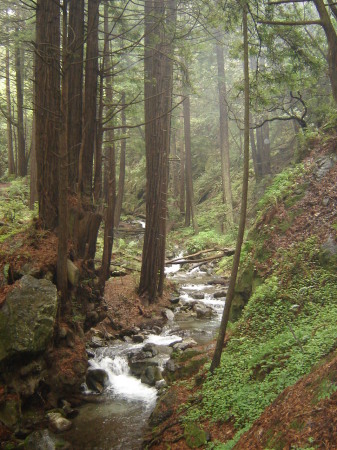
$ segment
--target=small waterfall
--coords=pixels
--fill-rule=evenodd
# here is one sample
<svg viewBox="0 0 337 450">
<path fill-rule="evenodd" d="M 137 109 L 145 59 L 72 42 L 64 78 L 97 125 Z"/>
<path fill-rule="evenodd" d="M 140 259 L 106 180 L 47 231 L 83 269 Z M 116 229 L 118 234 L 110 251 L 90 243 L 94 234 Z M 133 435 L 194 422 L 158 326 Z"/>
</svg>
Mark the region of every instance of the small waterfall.
<svg viewBox="0 0 337 450">
<path fill-rule="evenodd" d="M 156 389 L 145 384 L 131 374 L 126 355 L 119 356 L 115 355 L 109 356 L 105 355 L 101 355 L 89 361 L 91 366 L 96 369 L 102 369 L 108 374 L 108 384 L 106 387 L 106 394 L 116 399 L 122 399 L 127 401 L 142 402 L 147 407 L 153 407 L 157 397 L 157 391 Z"/>
</svg>

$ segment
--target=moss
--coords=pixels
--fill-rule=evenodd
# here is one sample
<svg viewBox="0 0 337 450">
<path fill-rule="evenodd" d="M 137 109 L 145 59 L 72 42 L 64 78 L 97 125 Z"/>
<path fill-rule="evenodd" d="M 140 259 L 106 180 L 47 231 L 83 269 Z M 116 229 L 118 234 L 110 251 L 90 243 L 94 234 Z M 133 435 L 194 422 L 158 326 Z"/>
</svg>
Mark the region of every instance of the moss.
<svg viewBox="0 0 337 450">
<path fill-rule="evenodd" d="M 185 439 L 188 446 L 193 449 L 198 448 L 206 444 L 207 440 L 207 435 L 205 431 L 200 428 L 194 423 L 189 423 L 185 425 L 184 435 Z"/>
</svg>

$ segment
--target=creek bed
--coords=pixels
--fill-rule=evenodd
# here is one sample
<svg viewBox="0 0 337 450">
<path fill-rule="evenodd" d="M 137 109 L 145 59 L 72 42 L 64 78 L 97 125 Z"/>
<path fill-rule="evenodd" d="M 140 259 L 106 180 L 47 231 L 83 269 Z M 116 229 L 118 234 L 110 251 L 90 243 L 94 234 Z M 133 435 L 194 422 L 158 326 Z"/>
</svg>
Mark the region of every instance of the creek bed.
<svg viewBox="0 0 337 450">
<path fill-rule="evenodd" d="M 175 281 L 180 287 L 180 301 L 175 311 L 174 319 L 167 323 L 160 335 L 150 334 L 143 343 L 138 344 L 119 342 L 107 347 L 96 349 L 94 358 L 90 361 L 91 367 L 102 369 L 108 374 L 108 381 L 102 395 L 98 397 L 99 403 L 88 403 L 80 408 L 80 414 L 74 419 L 72 429 L 63 435 L 64 439 L 71 443 L 74 449 L 95 450 L 137 450 L 141 448 L 144 435 L 148 430 L 148 420 L 157 400 L 157 389 L 143 383 L 132 375 L 129 368 L 127 355 L 130 351 L 139 350 L 146 344 L 152 344 L 158 349 L 161 368 L 169 358 L 169 354 L 164 350 L 172 343 L 191 338 L 199 344 L 206 344 L 212 340 L 217 333 L 225 300 L 221 295 L 223 287 L 208 284 L 214 277 L 197 269 L 186 272 L 181 271 L 179 265 L 174 265 L 167 269 L 167 275 Z M 196 303 L 206 308 L 211 306 L 214 312 L 211 318 L 197 318 L 189 314 L 188 310 Z M 213 298 L 216 291 L 220 298 Z"/>
</svg>

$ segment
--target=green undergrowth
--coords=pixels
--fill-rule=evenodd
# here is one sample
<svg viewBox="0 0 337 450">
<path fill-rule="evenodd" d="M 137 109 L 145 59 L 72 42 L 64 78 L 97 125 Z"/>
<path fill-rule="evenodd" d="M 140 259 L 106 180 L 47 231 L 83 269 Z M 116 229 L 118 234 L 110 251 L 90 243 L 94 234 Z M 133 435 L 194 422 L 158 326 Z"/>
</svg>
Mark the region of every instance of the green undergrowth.
<svg viewBox="0 0 337 450">
<path fill-rule="evenodd" d="M 266 407 L 288 386 L 292 385 L 326 355 L 336 348 L 337 338 L 337 275 L 332 267 L 323 268 L 320 264 L 320 247 L 313 237 L 285 251 L 280 250 L 274 272 L 265 282 L 256 288 L 240 320 L 236 323 L 230 339 L 223 353 L 220 367 L 213 376 L 209 376 L 202 387 L 203 401 L 196 407 L 190 410 L 186 417 L 186 421 L 194 421 L 210 418 L 213 422 L 233 420 L 238 432 L 250 426 L 254 420 L 258 418 Z M 323 386 L 321 396 L 327 395 L 331 392 Z M 232 448 L 229 444 L 212 447 L 224 449 Z"/>
<path fill-rule="evenodd" d="M 287 169 L 278 174 L 274 179 L 272 184 L 267 188 L 265 193 L 258 203 L 257 207 L 258 213 L 257 212 L 256 222 L 258 223 L 262 218 L 265 214 L 268 207 L 275 206 L 281 201 L 286 199 L 291 192 L 292 196 L 290 201 L 294 202 L 300 198 L 302 194 L 301 186 L 297 186 L 299 190 L 295 197 L 293 194 L 296 187 L 296 179 L 305 172 L 305 167 L 303 163 L 300 163 L 295 166 Z M 292 206 L 290 202 L 288 206 Z"/>
<path fill-rule="evenodd" d="M 9 185 L 0 191 L 0 216 L 3 223 L 0 229 L 0 242 L 3 242 L 10 237 L 20 232 L 29 225 L 33 217 L 37 215 L 37 209 L 31 210 L 29 208 L 29 178 L 18 178 L 11 181 Z"/>
</svg>

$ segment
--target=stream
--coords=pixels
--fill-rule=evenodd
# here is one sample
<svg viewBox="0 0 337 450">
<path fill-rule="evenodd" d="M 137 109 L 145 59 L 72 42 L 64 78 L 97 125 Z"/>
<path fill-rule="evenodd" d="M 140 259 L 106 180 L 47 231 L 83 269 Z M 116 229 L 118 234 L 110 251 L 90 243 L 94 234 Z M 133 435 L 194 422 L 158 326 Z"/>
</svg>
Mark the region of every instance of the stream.
<svg viewBox="0 0 337 450">
<path fill-rule="evenodd" d="M 74 449 L 107 450 L 137 450 L 141 448 L 143 438 L 148 428 L 148 419 L 156 404 L 158 390 L 144 383 L 131 374 L 128 359 L 131 353 L 142 351 L 145 345 L 154 347 L 156 351 L 156 358 L 159 368 L 163 369 L 172 351 L 172 345 L 185 342 L 192 339 L 198 344 L 206 344 L 212 340 L 217 332 L 220 321 L 225 299 L 224 286 L 216 284 L 216 280 L 214 276 L 197 268 L 184 272 L 177 264 L 166 268 L 167 276 L 175 281 L 179 286 L 179 301 L 171 318 L 159 334 L 155 334 L 150 330 L 146 336 L 144 342 L 137 344 L 130 342 L 115 341 L 107 347 L 102 347 L 94 350 L 94 357 L 88 361 L 92 369 L 102 369 L 107 373 L 108 377 L 103 393 L 97 397 L 98 403 L 88 403 L 80 408 L 80 414 L 74 419 L 72 429 L 63 435 L 64 439 L 71 443 Z M 201 313 L 208 312 L 212 309 L 212 316 L 203 317 Z M 192 307 L 197 311 L 191 315 Z"/>
</svg>

